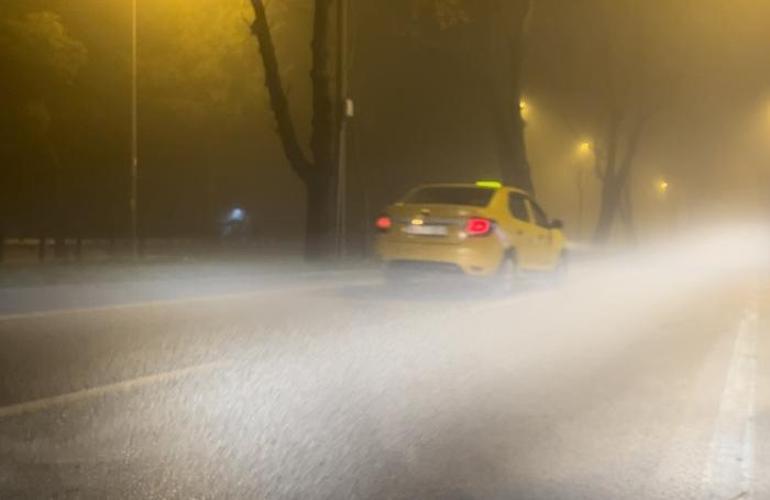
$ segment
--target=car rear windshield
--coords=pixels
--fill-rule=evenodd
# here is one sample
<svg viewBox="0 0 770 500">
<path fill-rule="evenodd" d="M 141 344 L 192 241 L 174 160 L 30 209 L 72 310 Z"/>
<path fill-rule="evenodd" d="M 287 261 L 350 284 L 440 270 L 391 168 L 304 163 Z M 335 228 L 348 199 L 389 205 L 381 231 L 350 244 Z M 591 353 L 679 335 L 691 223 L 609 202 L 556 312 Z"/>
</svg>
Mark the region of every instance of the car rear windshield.
<svg viewBox="0 0 770 500">
<path fill-rule="evenodd" d="M 416 204 L 442 204 L 484 207 L 488 205 L 495 189 L 474 187 L 426 187 L 415 190 L 408 195 L 404 201 L 405 203 Z"/>
</svg>

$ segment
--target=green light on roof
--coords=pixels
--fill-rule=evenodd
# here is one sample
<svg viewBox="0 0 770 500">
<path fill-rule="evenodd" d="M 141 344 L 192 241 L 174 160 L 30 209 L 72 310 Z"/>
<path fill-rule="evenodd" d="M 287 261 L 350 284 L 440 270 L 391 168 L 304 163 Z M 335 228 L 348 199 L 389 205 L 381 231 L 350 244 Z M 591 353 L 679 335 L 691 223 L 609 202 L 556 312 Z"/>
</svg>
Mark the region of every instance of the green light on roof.
<svg viewBox="0 0 770 500">
<path fill-rule="evenodd" d="M 476 186 L 478 187 L 487 188 L 497 189 L 502 187 L 502 183 L 498 181 L 486 180 L 481 180 L 476 182 Z"/>
</svg>

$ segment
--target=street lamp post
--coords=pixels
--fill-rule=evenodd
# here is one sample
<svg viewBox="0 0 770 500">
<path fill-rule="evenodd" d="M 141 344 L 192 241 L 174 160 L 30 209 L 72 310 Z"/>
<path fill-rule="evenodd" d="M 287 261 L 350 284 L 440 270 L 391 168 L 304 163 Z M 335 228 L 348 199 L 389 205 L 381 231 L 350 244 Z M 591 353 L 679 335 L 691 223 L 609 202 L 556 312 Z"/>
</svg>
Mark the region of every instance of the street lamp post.
<svg viewBox="0 0 770 500">
<path fill-rule="evenodd" d="M 339 122 L 338 155 L 336 197 L 336 247 L 337 255 L 341 257 L 346 254 L 346 211 L 347 202 L 346 198 L 347 182 L 347 149 L 348 119 L 354 115 L 353 101 L 349 97 L 348 66 L 349 34 L 348 36 L 349 9 L 348 0 L 339 0 L 338 5 L 337 19 L 338 29 L 338 76 L 338 110 Z"/>
<path fill-rule="evenodd" d="M 130 191 L 129 196 L 131 252 L 134 259 L 138 258 L 138 221 L 137 208 L 138 160 L 138 119 L 137 114 L 138 110 L 137 101 L 137 0 L 132 0 L 132 60 L 131 64 L 132 70 L 131 125 L 131 154 L 130 177 Z"/>
</svg>

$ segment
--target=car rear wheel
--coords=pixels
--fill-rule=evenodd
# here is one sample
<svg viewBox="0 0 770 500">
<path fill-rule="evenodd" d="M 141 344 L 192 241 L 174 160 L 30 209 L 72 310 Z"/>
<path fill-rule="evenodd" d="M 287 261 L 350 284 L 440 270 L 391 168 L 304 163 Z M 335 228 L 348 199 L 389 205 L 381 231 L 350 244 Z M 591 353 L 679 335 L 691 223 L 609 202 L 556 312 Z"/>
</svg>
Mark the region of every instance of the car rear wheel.
<svg viewBox="0 0 770 500">
<path fill-rule="evenodd" d="M 504 257 L 498 269 L 497 279 L 499 290 L 504 293 L 511 292 L 519 281 L 519 271 L 517 262 L 514 254 L 508 252 Z"/>
<path fill-rule="evenodd" d="M 568 256 L 566 252 L 562 252 L 556 265 L 552 273 L 552 280 L 553 284 L 557 285 L 562 284 L 566 280 L 568 271 L 568 265 L 569 261 Z"/>
</svg>

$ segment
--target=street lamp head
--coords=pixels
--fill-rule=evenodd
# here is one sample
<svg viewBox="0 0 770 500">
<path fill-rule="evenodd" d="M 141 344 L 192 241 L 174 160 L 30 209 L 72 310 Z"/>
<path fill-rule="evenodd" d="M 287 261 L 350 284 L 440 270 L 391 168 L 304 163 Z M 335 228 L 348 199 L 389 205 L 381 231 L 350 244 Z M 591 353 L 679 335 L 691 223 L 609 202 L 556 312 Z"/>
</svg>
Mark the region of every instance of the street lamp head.
<svg viewBox="0 0 770 500">
<path fill-rule="evenodd" d="M 520 114 L 523 119 L 525 119 L 529 116 L 531 108 L 530 107 L 529 103 L 523 98 L 521 98 L 519 102 L 519 106 Z"/>
<path fill-rule="evenodd" d="M 590 154 L 592 151 L 592 144 L 588 141 L 583 141 L 578 144 L 578 148 L 577 149 L 579 154 L 584 155 Z"/>
<path fill-rule="evenodd" d="M 665 180 L 659 180 L 656 187 L 659 194 L 662 195 L 666 194 L 670 186 L 668 182 Z"/>
</svg>

